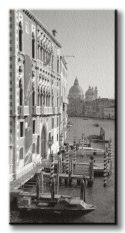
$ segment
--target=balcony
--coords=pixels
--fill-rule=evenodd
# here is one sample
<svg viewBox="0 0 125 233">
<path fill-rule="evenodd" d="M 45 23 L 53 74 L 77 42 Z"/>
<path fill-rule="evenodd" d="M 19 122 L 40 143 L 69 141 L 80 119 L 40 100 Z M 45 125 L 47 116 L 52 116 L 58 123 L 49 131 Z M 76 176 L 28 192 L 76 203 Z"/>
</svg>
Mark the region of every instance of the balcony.
<svg viewBox="0 0 125 233">
<path fill-rule="evenodd" d="M 57 114 L 57 107 L 53 107 L 52 109 L 52 113 L 55 114 Z"/>
<path fill-rule="evenodd" d="M 29 115 L 29 106 L 18 106 L 18 115 L 25 116 Z"/>
<path fill-rule="evenodd" d="M 41 113 L 41 107 L 39 106 L 34 105 L 36 106 L 32 107 L 32 114 L 35 115 L 40 115 Z"/>
<path fill-rule="evenodd" d="M 29 106 L 24 106 L 24 115 L 27 115 L 25 116 L 29 115 Z"/>
<path fill-rule="evenodd" d="M 41 107 L 41 114 L 44 115 L 51 115 L 52 113 L 52 107 L 43 107 L 45 106 Z"/>
</svg>

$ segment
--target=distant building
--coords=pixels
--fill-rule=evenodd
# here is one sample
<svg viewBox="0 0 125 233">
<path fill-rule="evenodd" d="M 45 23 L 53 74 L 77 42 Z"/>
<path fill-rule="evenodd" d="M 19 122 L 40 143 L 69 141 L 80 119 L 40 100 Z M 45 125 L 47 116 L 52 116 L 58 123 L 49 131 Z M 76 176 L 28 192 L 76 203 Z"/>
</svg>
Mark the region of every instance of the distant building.
<svg viewBox="0 0 125 233">
<path fill-rule="evenodd" d="M 105 118 L 103 117 L 109 118 L 109 113 L 111 117 L 110 118 L 114 119 L 113 116 L 113 108 L 111 111 L 110 106 L 114 105 L 114 99 L 102 98 L 98 97 L 98 91 L 97 87 L 94 88 L 89 86 L 88 90 L 85 93 L 85 99 L 84 97 L 82 88 L 79 85 L 77 77 L 74 82 L 74 85 L 70 88 L 68 98 L 69 101 L 68 106 L 68 115 L 71 116 L 83 116 L 97 118 Z M 108 106 L 108 110 L 107 108 Z M 110 110 L 110 114 L 109 112 Z M 114 111 L 115 113 L 115 110 Z"/>
<path fill-rule="evenodd" d="M 74 82 L 74 85 L 70 88 L 68 96 L 68 114 L 71 115 L 76 115 L 78 116 L 82 114 L 83 110 L 83 104 L 84 98 L 83 91 L 79 84 L 77 77 L 76 78 Z"/>
<path fill-rule="evenodd" d="M 115 110 L 114 106 L 106 106 L 108 107 L 104 107 L 104 118 L 115 119 Z"/>
</svg>

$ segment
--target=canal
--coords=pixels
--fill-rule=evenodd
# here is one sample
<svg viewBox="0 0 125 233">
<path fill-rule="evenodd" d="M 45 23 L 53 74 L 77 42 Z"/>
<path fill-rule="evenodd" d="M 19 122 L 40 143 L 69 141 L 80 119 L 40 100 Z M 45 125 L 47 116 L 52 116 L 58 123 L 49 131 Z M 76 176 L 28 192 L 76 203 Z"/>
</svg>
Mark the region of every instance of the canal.
<svg viewBox="0 0 125 233">
<path fill-rule="evenodd" d="M 105 131 L 105 136 L 106 140 L 112 139 L 112 157 L 113 155 L 112 162 L 113 160 L 112 169 L 112 174 L 108 177 L 107 178 L 107 186 L 103 188 L 103 177 L 95 177 L 93 187 L 87 187 L 86 190 L 86 202 L 92 204 L 96 206 L 96 210 L 85 216 L 78 218 L 74 220 L 70 219 L 63 221 L 63 219 L 44 219 L 44 221 L 41 217 L 38 221 L 38 219 L 23 219 L 18 218 L 16 213 L 12 213 L 11 215 L 13 219 L 14 222 L 25 223 L 64 223 L 62 222 L 69 223 L 114 223 L 115 221 L 115 169 L 114 165 L 115 165 L 114 161 L 115 157 L 115 147 L 114 149 L 115 141 L 115 122 L 112 120 L 105 120 L 74 118 L 69 118 L 69 120 L 72 125 L 72 127 L 68 130 L 67 135 L 67 142 L 71 143 L 75 140 L 77 143 L 81 137 L 81 136 L 83 132 L 85 136 L 93 135 L 91 134 L 99 135 L 100 133 L 100 127 L 102 127 Z M 60 193 L 63 194 L 67 194 L 72 196 L 73 197 L 79 197 L 80 193 L 80 189 L 79 186 L 74 185 L 71 187 L 61 186 L 60 189 Z M 101 148 L 100 144 L 95 143 L 97 144 L 93 146 Z M 95 127 L 95 123 L 98 123 L 99 127 Z"/>
</svg>

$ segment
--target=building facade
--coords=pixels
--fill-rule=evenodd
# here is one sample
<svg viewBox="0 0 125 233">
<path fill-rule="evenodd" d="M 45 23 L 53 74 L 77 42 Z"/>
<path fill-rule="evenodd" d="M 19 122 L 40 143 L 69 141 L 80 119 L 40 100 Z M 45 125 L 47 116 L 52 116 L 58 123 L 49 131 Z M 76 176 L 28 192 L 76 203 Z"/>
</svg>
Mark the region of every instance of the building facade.
<svg viewBox="0 0 125 233">
<path fill-rule="evenodd" d="M 57 41 L 54 35 L 48 32 L 46 29 L 36 17 L 30 12 L 26 10 L 19 10 L 15 11 L 11 10 L 10 13 L 10 179 L 16 179 L 24 174 L 43 159 L 49 158 L 50 150 L 48 144 L 50 137 L 53 142 L 51 149 L 53 153 L 57 153 L 59 150 L 60 142 L 60 126 L 63 110 L 63 98 L 62 85 L 66 87 L 66 81 L 62 83 L 61 79 L 63 75 L 60 68 L 62 63 L 63 63 L 60 54 L 61 45 Z M 66 97 L 64 97 L 65 107 L 66 110 Z M 63 114 L 63 118 L 66 118 L 67 114 Z"/>
<path fill-rule="evenodd" d="M 66 141 L 67 133 L 67 125 L 68 121 L 67 108 L 68 101 L 67 96 L 67 64 L 63 56 L 61 56 L 60 59 L 60 67 L 61 83 L 61 94 L 60 92 L 61 98 L 61 107 L 60 124 L 60 136 L 62 140 L 60 146 Z"/>
<path fill-rule="evenodd" d="M 108 107 L 104 107 L 104 118 L 113 119 L 115 119 L 115 107 L 113 106 L 106 106 Z"/>
</svg>

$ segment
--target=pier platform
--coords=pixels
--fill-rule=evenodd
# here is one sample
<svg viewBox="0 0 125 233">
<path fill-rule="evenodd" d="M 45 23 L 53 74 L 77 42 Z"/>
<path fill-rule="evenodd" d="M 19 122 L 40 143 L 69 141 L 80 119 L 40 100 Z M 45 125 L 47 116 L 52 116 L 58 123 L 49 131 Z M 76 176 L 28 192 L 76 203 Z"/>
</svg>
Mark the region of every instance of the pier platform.
<svg viewBox="0 0 125 233">
<path fill-rule="evenodd" d="M 19 188 L 29 180 L 33 177 L 34 177 L 34 176 L 37 172 L 41 172 L 43 168 L 41 164 L 39 164 L 36 166 L 27 173 L 23 175 L 19 178 L 15 180 L 10 182 L 10 192 L 14 192 L 12 191 L 17 192 L 15 191 L 19 189 L 17 188 Z"/>
</svg>

